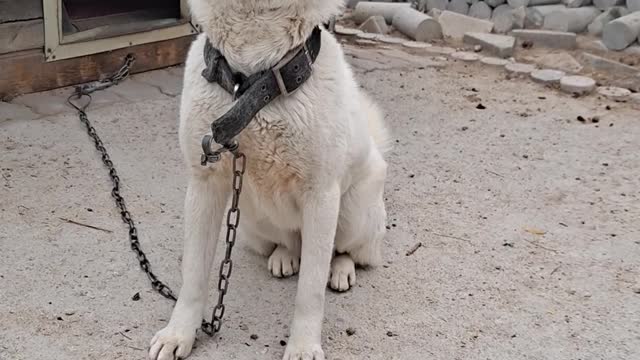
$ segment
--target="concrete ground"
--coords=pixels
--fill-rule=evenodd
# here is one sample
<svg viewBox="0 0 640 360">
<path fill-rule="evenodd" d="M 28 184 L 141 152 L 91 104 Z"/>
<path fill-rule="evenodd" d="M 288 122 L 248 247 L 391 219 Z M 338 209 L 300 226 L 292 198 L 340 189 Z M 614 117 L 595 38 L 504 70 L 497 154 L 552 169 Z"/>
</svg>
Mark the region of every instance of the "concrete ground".
<svg viewBox="0 0 640 360">
<path fill-rule="evenodd" d="M 593 96 L 577 99 L 523 79 L 507 79 L 501 70 L 447 60 L 415 51 L 411 56 L 398 46 L 364 48 L 347 46 L 358 79 L 386 111 L 396 145 L 388 157 L 390 168 L 386 194 L 390 228 L 385 243 L 385 266 L 358 273 L 358 285 L 345 295 L 328 292 L 323 344 L 329 359 L 554 359 L 639 359 L 640 351 L 640 112 L 629 104 L 616 103 Z M 144 359 L 151 336 L 166 324 L 173 304 L 152 291 L 128 246 L 127 233 L 111 200 L 108 175 L 76 114 L 63 104 L 67 89 L 17 98 L 13 104 L 0 103 L 0 359 Z M 177 140 L 180 67 L 138 75 L 97 96 L 88 113 L 110 152 L 123 181 L 123 192 L 138 226 L 142 243 L 158 275 L 176 289 L 180 283 L 179 267 L 182 237 L 182 203 L 186 185 Z M 267 273 L 265 260 L 240 245 L 234 253 L 235 263 L 223 332 L 215 339 L 200 335 L 191 359 L 281 359 L 293 310 L 296 279 L 276 280 Z M 69 223 L 64 218 L 105 229 L 98 230 Z M 423 246 L 407 255 L 419 242 Z"/>
</svg>

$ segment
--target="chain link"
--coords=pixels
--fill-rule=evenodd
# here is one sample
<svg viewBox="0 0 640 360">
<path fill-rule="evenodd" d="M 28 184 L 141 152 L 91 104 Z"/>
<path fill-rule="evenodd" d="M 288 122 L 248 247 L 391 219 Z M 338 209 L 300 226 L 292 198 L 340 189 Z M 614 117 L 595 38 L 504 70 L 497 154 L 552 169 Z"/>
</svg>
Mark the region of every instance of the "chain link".
<svg viewBox="0 0 640 360">
<path fill-rule="evenodd" d="M 126 79 L 135 60 L 132 55 L 127 55 L 123 66 L 113 75 L 97 82 L 77 87 L 74 92 L 66 101 L 77 110 L 80 121 L 85 125 L 89 136 L 93 139 L 95 147 L 100 153 L 103 164 L 107 167 L 112 183 L 111 194 L 120 212 L 122 221 L 128 226 L 130 246 L 143 270 L 151 282 L 152 288 L 165 298 L 177 301 L 177 297 L 173 291 L 156 276 L 146 255 L 140 245 L 137 228 L 133 219 L 120 192 L 120 179 L 112 161 L 101 139 L 87 116 L 86 111 L 92 100 L 90 93 L 106 89 Z M 246 156 L 238 151 L 238 143 L 226 147 L 233 155 L 233 194 L 232 203 L 227 215 L 226 251 L 219 270 L 218 292 L 219 292 L 217 304 L 213 310 L 211 322 L 202 321 L 201 330 L 210 336 L 220 331 L 225 310 L 224 297 L 227 293 L 233 265 L 231 255 L 236 238 L 236 234 L 240 218 L 239 201 L 246 164 Z M 81 102 L 86 96 L 86 101 L 84 105 L 75 104 Z"/>
</svg>

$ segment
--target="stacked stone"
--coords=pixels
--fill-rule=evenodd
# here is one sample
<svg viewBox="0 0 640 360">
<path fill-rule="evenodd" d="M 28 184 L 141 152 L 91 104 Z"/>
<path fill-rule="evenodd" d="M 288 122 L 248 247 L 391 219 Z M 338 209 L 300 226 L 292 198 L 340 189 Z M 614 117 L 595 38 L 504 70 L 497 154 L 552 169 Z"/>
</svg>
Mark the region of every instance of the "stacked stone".
<svg viewBox="0 0 640 360">
<path fill-rule="evenodd" d="M 639 40 L 640 34 L 640 0 L 414 0 L 405 2 L 392 0 L 380 1 L 370 1 L 360 0 L 347 3 L 357 2 L 353 17 L 360 23 L 368 20 L 361 14 L 382 16 L 390 26 L 396 20 L 404 30 L 400 30 L 415 40 L 440 37 L 437 24 L 441 13 L 446 11 L 493 23 L 492 33 L 505 34 L 522 29 L 536 29 L 566 33 L 586 33 L 602 37 L 602 42 L 606 48 L 613 50 L 622 50 L 631 46 L 640 48 Z M 395 12 L 400 8 L 426 13 L 429 18 L 419 17 L 413 12 L 406 10 L 394 21 Z M 360 12 L 358 7 L 376 7 L 376 11 Z M 381 19 L 377 17 L 377 24 L 381 24 Z M 449 37 L 444 29 L 442 35 Z M 375 29 L 384 27 L 372 25 Z"/>
</svg>

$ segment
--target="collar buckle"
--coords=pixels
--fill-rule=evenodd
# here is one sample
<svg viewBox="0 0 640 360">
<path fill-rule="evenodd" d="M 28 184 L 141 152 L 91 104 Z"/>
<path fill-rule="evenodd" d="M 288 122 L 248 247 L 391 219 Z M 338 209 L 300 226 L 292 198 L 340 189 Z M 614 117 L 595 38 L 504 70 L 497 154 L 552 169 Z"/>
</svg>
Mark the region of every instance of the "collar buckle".
<svg viewBox="0 0 640 360">
<path fill-rule="evenodd" d="M 282 95 L 287 96 L 292 95 L 290 94 L 295 93 L 300 86 L 297 86 L 293 91 L 289 91 L 285 85 L 281 71 L 283 67 L 287 66 L 290 62 L 293 59 L 302 51 L 306 58 L 309 71 L 311 74 L 313 71 L 313 60 L 308 49 L 306 42 L 300 46 L 293 51 L 291 51 L 276 64 L 271 70 L 275 77 L 278 86 Z"/>
</svg>

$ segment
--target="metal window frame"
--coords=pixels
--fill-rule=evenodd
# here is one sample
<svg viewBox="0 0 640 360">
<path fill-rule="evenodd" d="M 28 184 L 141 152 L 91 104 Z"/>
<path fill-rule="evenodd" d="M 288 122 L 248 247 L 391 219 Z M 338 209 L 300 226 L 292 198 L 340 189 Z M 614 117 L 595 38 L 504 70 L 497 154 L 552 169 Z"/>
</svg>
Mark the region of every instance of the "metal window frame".
<svg viewBox="0 0 640 360">
<path fill-rule="evenodd" d="M 45 60 L 49 62 L 94 54 L 142 44 L 177 38 L 198 33 L 200 28 L 191 22 L 187 4 L 187 0 L 180 0 L 180 6 L 181 18 L 190 20 L 183 24 L 142 32 L 82 42 L 72 43 L 63 43 L 62 20 L 62 0 L 43 0 L 44 31 L 45 39 Z"/>
</svg>

